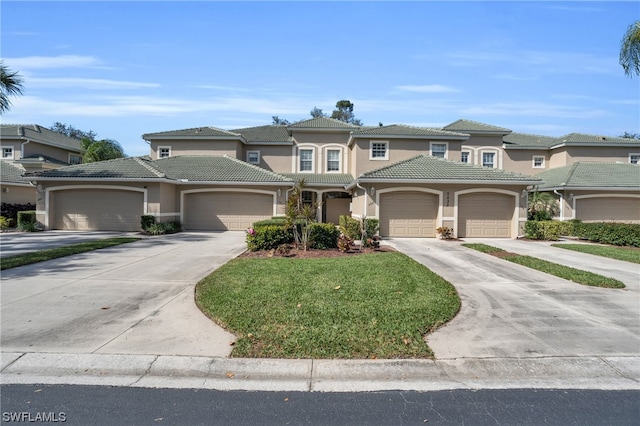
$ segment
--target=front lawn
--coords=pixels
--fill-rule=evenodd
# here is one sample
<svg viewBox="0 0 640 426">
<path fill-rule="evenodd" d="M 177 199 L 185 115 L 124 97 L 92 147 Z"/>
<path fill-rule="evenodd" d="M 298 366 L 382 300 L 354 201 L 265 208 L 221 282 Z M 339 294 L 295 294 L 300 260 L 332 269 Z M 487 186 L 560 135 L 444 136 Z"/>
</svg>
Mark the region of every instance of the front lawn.
<svg viewBox="0 0 640 426">
<path fill-rule="evenodd" d="M 609 288 L 625 288 L 624 284 L 618 280 L 590 272 L 577 269 L 529 256 L 512 253 L 506 251 L 489 245 L 473 243 L 475 244 L 461 244 L 464 246 L 485 253 L 549 274 L 584 285 Z"/>
<path fill-rule="evenodd" d="M 285 258 L 237 258 L 221 267 L 199 283 L 196 288 L 196 301 L 205 314 L 239 337 L 231 354 L 236 357 L 287 358 L 355 358 L 428 358 L 434 355 L 423 339 L 423 335 L 453 318 L 460 308 L 460 299 L 452 285 L 423 266 L 401 253 L 389 252 L 353 255 L 348 257 L 307 259 Z"/>
<path fill-rule="evenodd" d="M 58 258 L 95 250 L 119 245 L 139 240 L 139 238 L 131 237 L 115 237 L 110 238 L 80 243 L 56 248 L 37 251 L 7 257 L 0 259 L 0 269 L 3 270 L 45 261 Z"/>
<path fill-rule="evenodd" d="M 552 247 L 556 247 L 600 256 L 640 264 L 640 249 L 631 247 L 622 247 L 606 246 L 587 244 L 552 244 Z"/>
</svg>

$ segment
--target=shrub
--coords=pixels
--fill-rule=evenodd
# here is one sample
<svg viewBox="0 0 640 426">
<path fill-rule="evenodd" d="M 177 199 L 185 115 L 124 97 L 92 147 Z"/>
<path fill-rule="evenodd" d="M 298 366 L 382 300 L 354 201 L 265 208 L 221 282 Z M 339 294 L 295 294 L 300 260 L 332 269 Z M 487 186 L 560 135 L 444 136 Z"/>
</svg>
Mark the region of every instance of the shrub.
<svg viewBox="0 0 640 426">
<path fill-rule="evenodd" d="M 342 215 L 339 219 L 340 231 L 346 236 L 354 240 L 361 240 L 366 241 L 377 234 L 379 226 L 379 219 L 374 219 L 364 218 L 360 220 L 354 218 L 350 216 Z M 364 229 L 364 235 L 362 234 Z"/>
<path fill-rule="evenodd" d="M 287 244 L 293 241 L 292 233 L 283 225 L 264 225 L 260 226 L 256 226 L 248 229 L 246 239 L 248 250 L 252 251 L 276 249 L 283 244 Z"/>
<path fill-rule="evenodd" d="M 561 235 L 571 235 L 572 233 L 573 224 L 571 222 L 549 221 L 551 220 L 543 221 L 530 220 L 525 223 L 525 236 L 530 239 L 540 240 L 557 241 Z"/>
<path fill-rule="evenodd" d="M 340 232 L 333 223 L 314 223 L 310 225 L 311 229 L 310 239 L 311 241 L 311 248 L 320 249 L 336 248 L 338 239 Z"/>
<path fill-rule="evenodd" d="M 17 213 L 18 220 L 17 221 L 19 227 L 24 225 L 27 224 L 35 224 L 36 222 L 36 212 L 34 211 L 21 211 Z"/>
<path fill-rule="evenodd" d="M 148 226 L 144 232 L 149 235 L 160 235 L 171 234 L 179 232 L 182 230 L 181 225 L 179 221 L 173 221 L 169 222 L 153 223 Z"/>
<path fill-rule="evenodd" d="M 354 240 L 343 233 L 340 233 L 337 243 L 338 250 L 341 252 L 347 252 L 350 250 Z"/>
<path fill-rule="evenodd" d="M 9 226 L 9 219 L 5 218 L 4 216 L 0 216 L 0 229 L 3 230 L 7 229 Z"/>
<path fill-rule="evenodd" d="M 156 220 L 155 216 L 151 215 L 142 215 L 141 218 L 141 229 L 146 232 L 152 225 L 156 224 Z"/>
<path fill-rule="evenodd" d="M 13 204 L 2 202 L 0 205 L 0 215 L 10 220 L 17 222 L 17 216 L 18 212 L 23 211 L 36 211 L 36 205 L 31 203 L 23 204 Z"/>
<path fill-rule="evenodd" d="M 450 240 L 454 238 L 454 236 L 453 229 L 449 227 L 440 227 L 436 229 L 436 233 L 441 236 L 440 237 L 440 238 L 446 240 Z"/>
<path fill-rule="evenodd" d="M 599 222 L 597 223 L 573 223 L 573 235 L 582 239 L 594 242 L 619 246 L 627 246 L 640 247 L 640 224 L 612 223 Z"/>
</svg>

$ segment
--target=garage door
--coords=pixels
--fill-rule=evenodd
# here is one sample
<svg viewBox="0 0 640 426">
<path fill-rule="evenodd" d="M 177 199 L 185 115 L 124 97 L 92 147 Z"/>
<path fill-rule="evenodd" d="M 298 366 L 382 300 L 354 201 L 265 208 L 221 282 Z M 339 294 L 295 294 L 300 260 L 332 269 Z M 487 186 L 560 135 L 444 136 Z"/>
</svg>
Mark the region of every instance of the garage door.
<svg viewBox="0 0 640 426">
<path fill-rule="evenodd" d="M 398 192 L 385 193 L 380 195 L 380 233 L 383 236 L 396 237 L 435 237 L 435 233 L 438 210 L 438 195 L 415 191 L 400 191 Z"/>
<path fill-rule="evenodd" d="M 511 237 L 513 226 L 514 204 L 514 197 L 505 194 L 489 193 L 476 193 L 460 195 L 459 199 L 458 214 L 458 222 L 459 226 L 458 233 L 458 237 L 479 238 L 507 238 Z"/>
<path fill-rule="evenodd" d="M 273 196 L 268 194 L 223 192 L 204 192 L 200 193 L 187 194 L 185 198 L 184 228 L 195 230 L 246 230 L 256 221 L 268 219 L 273 216 Z"/>
<path fill-rule="evenodd" d="M 601 197 L 603 198 L 576 199 L 576 218 L 585 221 L 599 221 L 636 222 L 640 222 L 640 198 Z"/>
<path fill-rule="evenodd" d="M 140 218 L 143 213 L 144 203 L 143 193 L 132 191 L 93 189 L 79 189 L 77 190 L 53 191 L 53 217 L 50 223 L 53 229 L 87 231 L 91 230 L 106 231 L 140 231 Z"/>
</svg>

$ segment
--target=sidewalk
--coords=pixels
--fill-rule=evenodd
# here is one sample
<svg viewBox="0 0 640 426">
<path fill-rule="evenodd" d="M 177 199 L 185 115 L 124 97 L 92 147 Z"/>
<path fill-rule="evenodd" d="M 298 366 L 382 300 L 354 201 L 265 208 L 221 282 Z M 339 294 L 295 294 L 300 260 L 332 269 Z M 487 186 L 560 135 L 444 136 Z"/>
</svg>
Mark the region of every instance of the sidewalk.
<svg viewBox="0 0 640 426">
<path fill-rule="evenodd" d="M 180 388 L 259 391 L 350 392 L 396 390 L 430 391 L 460 389 L 515 389 L 519 388 L 633 390 L 640 389 L 640 357 L 552 357 L 530 358 L 487 358 L 443 360 L 304 360 L 258 359 L 140 355 L 15 353 L 1 353 L 2 384 L 63 384 L 163 388 Z"/>
</svg>

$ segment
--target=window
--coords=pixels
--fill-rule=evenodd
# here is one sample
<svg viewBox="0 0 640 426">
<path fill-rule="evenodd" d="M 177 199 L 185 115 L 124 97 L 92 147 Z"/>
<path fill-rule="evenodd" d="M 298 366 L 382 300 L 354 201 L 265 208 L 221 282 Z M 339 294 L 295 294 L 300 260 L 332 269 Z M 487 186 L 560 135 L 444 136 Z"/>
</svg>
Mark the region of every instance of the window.
<svg viewBox="0 0 640 426">
<path fill-rule="evenodd" d="M 300 149 L 300 163 L 299 168 L 301 172 L 313 172 L 313 149 Z"/>
<path fill-rule="evenodd" d="M 467 151 L 462 151 L 461 154 L 461 162 L 465 163 L 469 163 L 469 152 Z"/>
<path fill-rule="evenodd" d="M 14 147 L 2 147 L 2 158 L 5 159 L 14 159 L 13 148 Z"/>
<path fill-rule="evenodd" d="M 388 142 L 370 142 L 370 159 L 377 160 L 388 160 Z"/>
<path fill-rule="evenodd" d="M 82 164 L 82 156 L 74 154 L 70 154 L 69 157 L 69 164 L 74 165 Z"/>
<path fill-rule="evenodd" d="M 171 147 L 158 147 L 158 158 L 169 158 L 171 155 Z"/>
<path fill-rule="evenodd" d="M 247 162 L 253 164 L 259 164 L 260 162 L 260 151 L 247 151 Z"/>
<path fill-rule="evenodd" d="M 327 153 L 327 172 L 339 172 L 340 170 L 340 157 L 341 151 L 339 150 L 328 150 Z"/>
<path fill-rule="evenodd" d="M 640 153 L 635 154 L 633 153 L 629 155 L 629 162 L 632 164 L 640 165 Z"/>
<path fill-rule="evenodd" d="M 431 156 L 441 158 L 447 158 L 447 144 L 445 143 L 431 143 Z"/>
<path fill-rule="evenodd" d="M 495 157 L 495 153 L 491 152 L 486 152 L 482 154 L 482 164 L 484 167 L 495 168 L 495 164 L 494 161 Z"/>
<path fill-rule="evenodd" d="M 314 192 L 308 191 L 303 191 L 302 194 L 302 201 L 304 205 L 309 205 L 313 203 L 314 201 Z"/>
<path fill-rule="evenodd" d="M 545 166 L 545 160 L 544 156 L 533 156 L 533 168 L 544 168 Z"/>
</svg>

